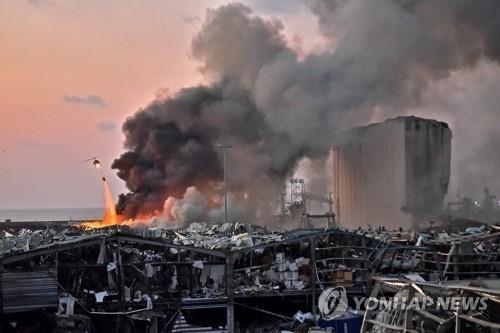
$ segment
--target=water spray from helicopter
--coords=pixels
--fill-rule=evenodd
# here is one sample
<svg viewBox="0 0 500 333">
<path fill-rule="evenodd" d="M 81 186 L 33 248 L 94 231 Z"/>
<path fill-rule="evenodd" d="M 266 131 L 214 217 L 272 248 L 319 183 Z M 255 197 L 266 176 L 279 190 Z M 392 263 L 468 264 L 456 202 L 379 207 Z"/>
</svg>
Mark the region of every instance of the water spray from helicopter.
<svg viewBox="0 0 500 333">
<path fill-rule="evenodd" d="M 103 174 L 101 168 L 102 164 L 100 160 L 95 156 L 80 162 L 80 164 L 91 162 L 92 166 L 98 171 L 99 175 L 103 182 L 104 190 L 105 210 L 102 222 L 97 223 L 85 224 L 86 226 L 91 227 L 98 227 L 119 224 L 119 219 L 118 219 L 115 206 L 116 206 L 112 193 L 106 178 Z"/>
</svg>

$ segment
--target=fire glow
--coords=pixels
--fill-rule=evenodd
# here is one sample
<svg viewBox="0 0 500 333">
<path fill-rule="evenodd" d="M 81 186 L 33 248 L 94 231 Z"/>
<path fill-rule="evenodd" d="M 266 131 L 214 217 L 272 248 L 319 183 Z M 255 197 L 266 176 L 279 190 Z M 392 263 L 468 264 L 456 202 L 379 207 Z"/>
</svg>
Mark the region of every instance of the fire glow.
<svg viewBox="0 0 500 333">
<path fill-rule="evenodd" d="M 116 211 L 115 204 L 109 185 L 105 177 L 102 178 L 104 186 L 105 206 L 105 213 L 103 219 L 103 224 L 105 225 L 109 225 L 120 224 Z"/>
<path fill-rule="evenodd" d="M 116 205 L 112 192 L 106 177 L 105 178 L 100 170 L 98 173 L 103 183 L 105 209 L 102 219 L 98 221 L 90 221 L 80 224 L 84 228 L 97 229 L 117 225 L 125 225 L 133 227 L 148 227 L 166 224 L 172 225 L 205 220 L 218 220 L 222 218 L 223 210 L 223 190 L 222 181 L 212 179 L 208 177 L 199 177 L 195 180 L 190 180 L 191 186 L 180 186 L 180 191 L 169 186 L 168 194 L 165 188 L 162 192 L 162 204 L 157 204 L 156 200 L 143 200 L 142 204 L 137 206 L 134 214 L 124 214 L 119 209 L 120 205 Z M 231 202 L 237 204 L 248 200 L 250 196 L 244 189 L 233 186 L 228 194 Z M 101 165 L 100 161 L 95 157 L 91 159 L 94 168 L 99 169 Z"/>
<path fill-rule="evenodd" d="M 100 228 L 109 226 L 114 225 L 118 225 L 123 223 L 123 220 L 118 216 L 116 212 L 115 203 L 111 190 L 107 181 L 105 177 L 102 177 L 104 191 L 105 207 L 104 217 L 103 215 L 102 221 L 96 222 L 88 222 L 81 224 L 85 228 Z"/>
</svg>

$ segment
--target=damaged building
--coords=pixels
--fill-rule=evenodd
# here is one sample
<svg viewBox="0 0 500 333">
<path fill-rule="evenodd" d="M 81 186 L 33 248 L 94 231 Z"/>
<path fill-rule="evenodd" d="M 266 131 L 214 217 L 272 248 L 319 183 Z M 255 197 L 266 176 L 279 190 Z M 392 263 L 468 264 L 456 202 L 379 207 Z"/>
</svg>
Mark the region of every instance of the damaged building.
<svg viewBox="0 0 500 333">
<path fill-rule="evenodd" d="M 235 224 L 213 225 L 193 223 L 189 228 L 180 230 L 148 229 L 134 229 L 119 226 L 87 230 L 71 226 L 63 229 L 33 227 L 27 228 L 6 227 L 1 254 L 1 289 L 2 331 L 27 332 L 34 328 L 39 331 L 78 332 L 99 332 L 106 331 L 129 332 L 182 332 L 177 323 L 181 320 L 189 327 L 183 332 L 202 327 L 219 332 L 257 332 L 261 327 L 289 329 L 297 312 L 316 313 L 317 298 L 323 287 L 338 283 L 357 294 L 367 294 L 370 277 L 381 261 L 379 250 L 385 248 L 385 241 L 377 237 L 339 230 L 304 229 L 287 232 L 268 232 L 261 228 Z M 38 319 L 36 324 L 24 320 L 28 314 Z"/>
<path fill-rule="evenodd" d="M 229 223 L 220 225 L 195 223 L 184 229 L 145 229 L 114 226 L 98 229 L 90 229 L 65 225 L 47 227 L 39 224 L 17 226 L 13 223 L 4 223 L 2 247 L 0 254 L 1 330 L 7 332 L 121 332 L 325 332 L 334 327 L 345 327 L 344 332 L 400 332 L 404 321 L 409 315 L 406 309 L 392 309 L 390 313 L 354 309 L 354 299 L 374 297 L 382 291 L 391 298 L 402 293 L 425 292 L 434 297 L 471 292 L 485 294 L 494 306 L 498 296 L 494 290 L 500 274 L 500 228 L 483 225 L 464 229 L 456 226 L 433 227 L 420 234 L 380 229 L 371 231 L 361 230 L 351 231 L 337 227 L 324 229 L 299 229 L 286 232 L 274 232 L 261 227 Z M 408 332 L 451 332 L 449 328 L 456 325 L 457 316 L 447 312 L 439 314 L 417 313 L 411 310 L 412 325 L 417 328 Z M 325 321 L 318 307 L 319 297 L 326 289 L 340 287 L 346 291 L 346 306 L 336 319 Z M 490 309 L 476 314 L 466 310 L 459 317 L 463 327 L 496 327 L 500 325 Z"/>
<path fill-rule="evenodd" d="M 337 219 L 342 225 L 352 228 L 374 226 L 384 226 L 389 229 L 409 229 L 416 228 L 419 222 L 427 221 L 440 213 L 444 205 L 444 197 L 447 192 L 450 175 L 451 131 L 446 123 L 417 117 L 401 117 L 378 123 L 352 129 L 339 139 L 333 149 L 334 197 L 337 213 Z"/>
<path fill-rule="evenodd" d="M 500 322 L 495 314 L 500 299 L 498 281 L 500 277 L 500 228 L 496 225 L 456 219 L 433 219 L 441 213 L 449 179 L 451 131 L 445 123 L 413 117 L 404 117 L 350 130 L 336 145 L 333 153 L 334 193 L 325 197 L 307 193 L 303 179 L 291 179 L 289 198 L 279 221 L 300 217 L 302 227 L 290 229 L 240 223 L 205 223 L 145 225 L 137 223 L 132 226 L 95 221 L 91 223 L 21 223 L 8 221 L 0 224 L 0 332 L 149 332 L 309 333 L 331 332 L 342 333 L 442 332 L 498 332 Z M 462 297 L 484 297 L 486 308 L 423 309 L 398 302 L 400 298 L 410 298 L 422 302 L 439 303 L 439 297 Z M 326 214 L 308 214 L 306 200 L 315 200 L 330 207 Z M 391 308 L 370 308 L 370 302 L 378 302 L 382 297 L 390 298 Z"/>
</svg>

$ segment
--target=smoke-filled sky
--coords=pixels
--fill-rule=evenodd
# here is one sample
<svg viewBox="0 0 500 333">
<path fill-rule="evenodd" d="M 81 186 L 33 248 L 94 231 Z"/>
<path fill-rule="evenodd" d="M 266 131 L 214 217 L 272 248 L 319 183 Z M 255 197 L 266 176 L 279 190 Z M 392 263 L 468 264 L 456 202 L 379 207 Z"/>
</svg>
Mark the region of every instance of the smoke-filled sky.
<svg viewBox="0 0 500 333">
<path fill-rule="evenodd" d="M 131 195 L 122 198 L 121 207 L 131 216 L 146 202 L 162 207 L 169 194 L 181 198 L 188 186 L 196 186 L 205 196 L 190 187 L 176 211 L 182 211 L 192 197 L 210 207 L 211 193 L 219 188 L 211 180 L 220 179 L 220 155 L 212 148 L 217 142 L 230 141 L 235 147 L 232 152 L 233 174 L 236 195 L 256 194 L 260 188 L 288 175 L 303 157 L 320 159 L 326 156 L 332 135 L 351 126 L 405 114 L 414 114 L 447 121 L 454 132 L 451 192 L 461 188 L 462 194 L 479 194 L 486 184 L 500 194 L 498 143 L 500 139 L 499 89 L 500 85 L 500 41 L 500 2 L 493 0 L 470 1 L 356 0 L 309 0 L 305 1 L 253 0 L 229 5 L 222 1 L 84 1 L 32 0 L 0 3 L 0 157 L 0 208 L 102 206 L 101 186 L 94 170 L 77 162 L 96 155 L 101 158 L 115 193 L 133 191 Z M 125 181 L 128 189 L 109 167 L 118 158 L 113 165 Z"/>
<path fill-rule="evenodd" d="M 115 194 L 125 191 L 124 183 L 110 169 L 111 162 L 122 153 L 124 137 L 120 129 L 124 120 L 142 106 L 146 105 L 157 95 L 174 92 L 183 87 L 203 82 L 204 78 L 199 72 L 199 64 L 192 57 L 190 47 L 191 40 L 200 29 L 207 9 L 215 8 L 229 1 L 222 0 L 192 0 L 174 1 L 156 0 L 136 1 L 21 0 L 0 2 L 0 208 L 59 207 L 103 207 L 102 187 L 94 169 L 76 163 L 96 155 L 102 160 Z M 287 1 L 285 6 L 280 0 L 252 0 L 245 3 L 260 13 L 287 21 L 287 35 L 296 43 L 309 48 L 314 48 L 319 38 L 308 38 L 315 33 L 313 17 L 301 1 Z"/>
</svg>

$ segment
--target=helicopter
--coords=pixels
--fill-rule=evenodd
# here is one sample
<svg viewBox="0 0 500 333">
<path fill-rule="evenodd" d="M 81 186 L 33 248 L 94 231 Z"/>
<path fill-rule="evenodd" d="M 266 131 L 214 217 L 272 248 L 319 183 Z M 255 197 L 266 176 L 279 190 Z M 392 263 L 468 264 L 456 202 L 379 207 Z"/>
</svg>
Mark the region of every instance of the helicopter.
<svg viewBox="0 0 500 333">
<path fill-rule="evenodd" d="M 82 161 L 78 163 L 81 164 L 88 162 L 92 162 L 93 166 L 97 169 L 100 168 L 101 164 L 101 161 L 96 157 L 98 156 L 94 156 L 94 157 L 87 159 L 83 161 Z"/>
</svg>

